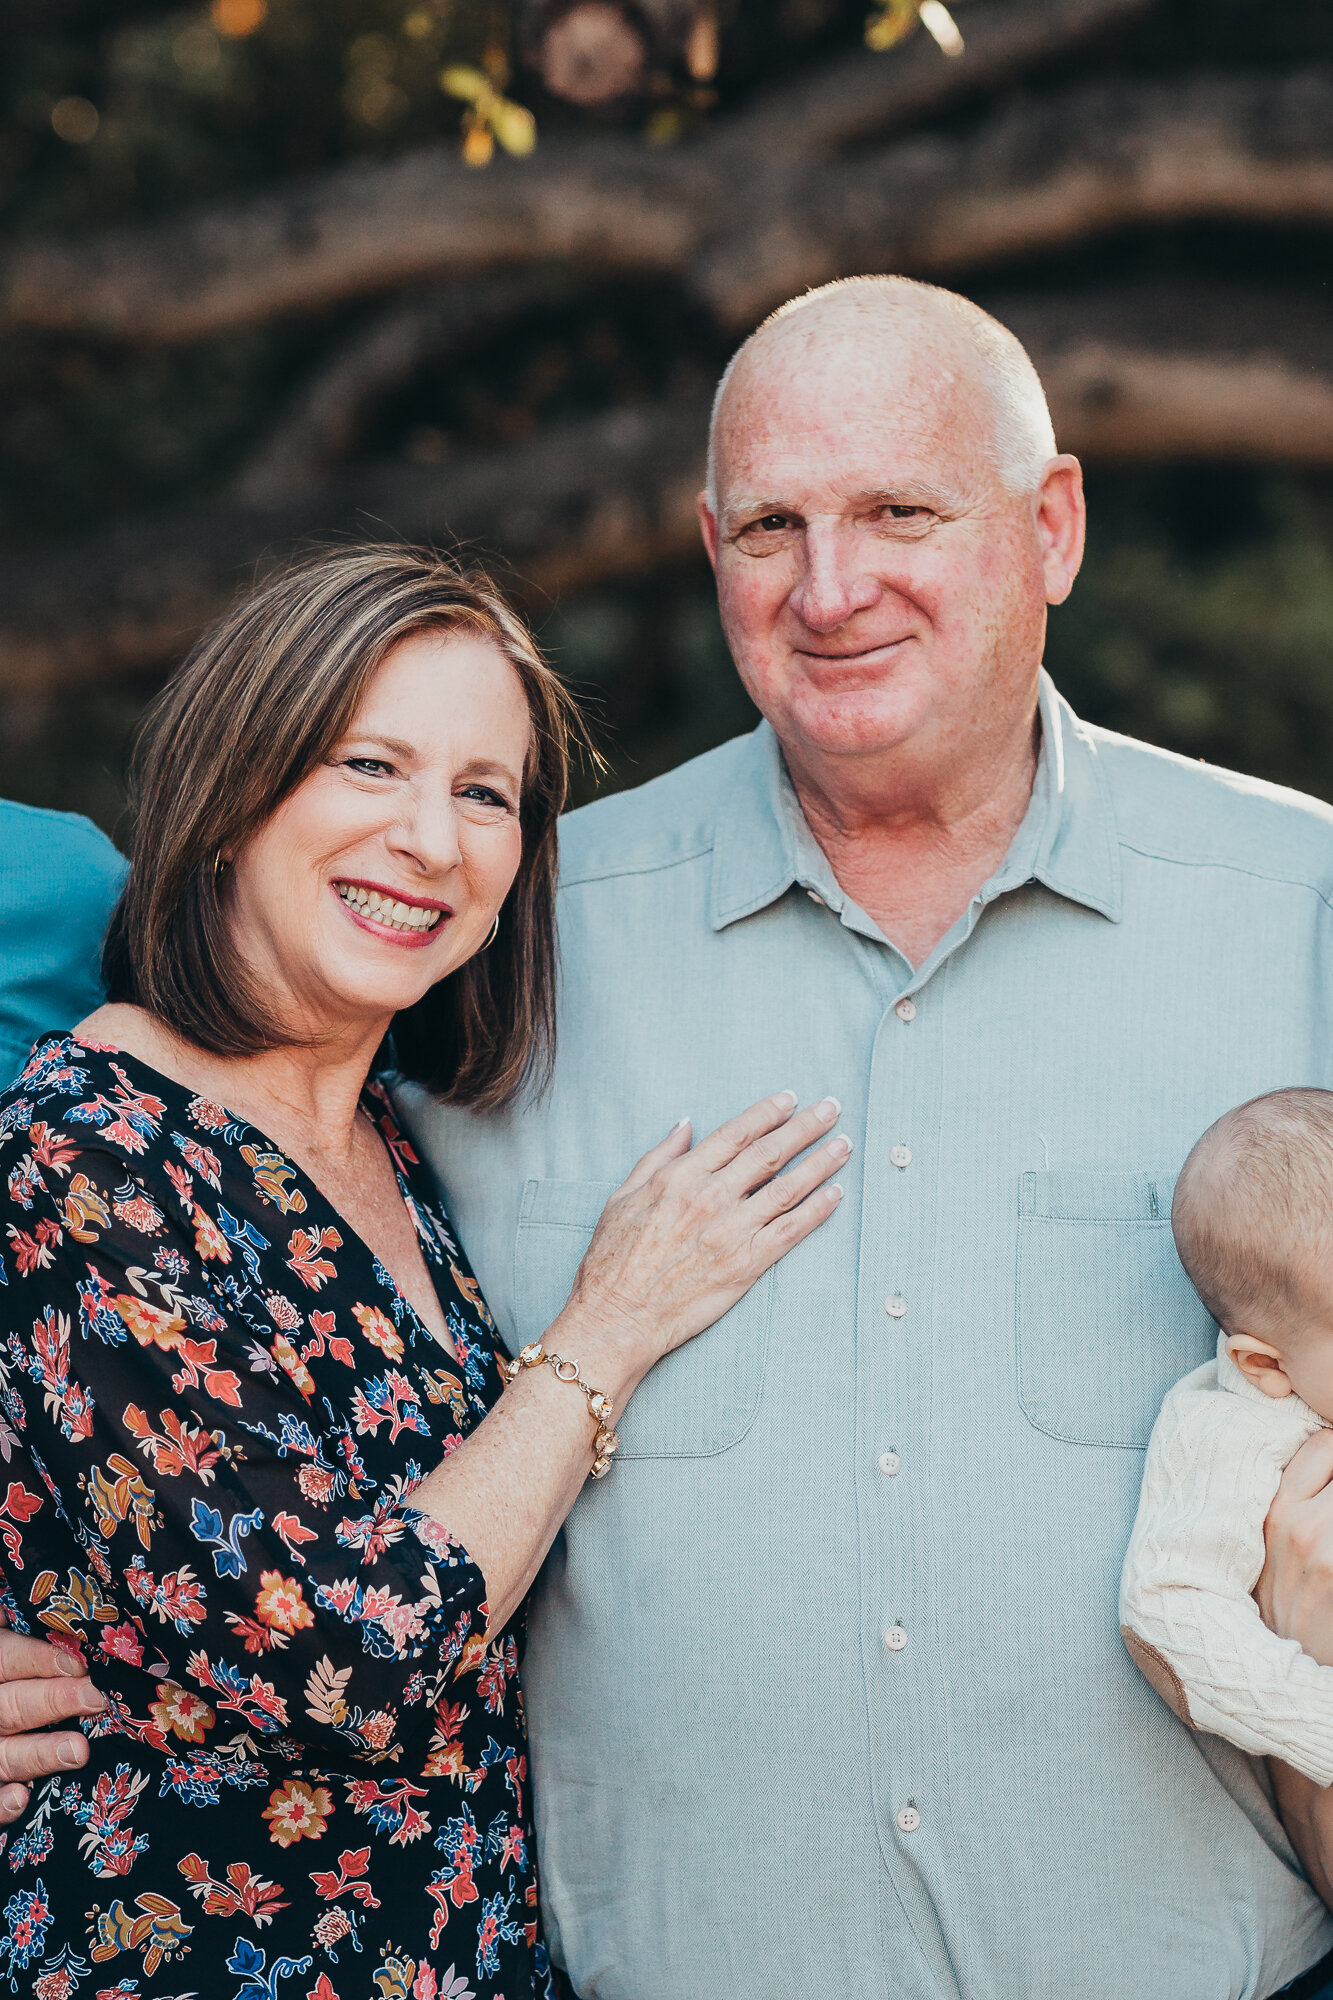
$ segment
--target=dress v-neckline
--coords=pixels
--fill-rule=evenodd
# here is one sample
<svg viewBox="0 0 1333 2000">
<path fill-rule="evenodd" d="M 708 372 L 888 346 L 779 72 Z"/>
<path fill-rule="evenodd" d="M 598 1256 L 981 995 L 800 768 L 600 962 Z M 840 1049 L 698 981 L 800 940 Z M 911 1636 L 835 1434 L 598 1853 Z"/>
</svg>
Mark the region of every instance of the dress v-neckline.
<svg viewBox="0 0 1333 2000">
<path fill-rule="evenodd" d="M 160 1070 L 148 1060 L 119 1046 L 70 1033 L 70 1044 L 128 1065 L 183 1097 L 188 1103 L 205 1103 L 240 1134 L 283 1162 L 317 1198 L 346 1241 L 361 1252 L 383 1279 L 421 1333 L 457 1367 L 462 1361 L 452 1341 L 432 1330 L 388 1266 L 357 1228 L 350 1223 L 308 1170 L 298 1162 L 261 1127 L 202 1090 L 195 1089 Z M 364 1110 L 389 1161 L 394 1180 L 422 1255 L 423 1263 L 447 1327 L 446 1303 L 437 1280 L 438 1247 L 427 1239 L 413 1192 L 378 1119 L 374 1092 L 383 1088 L 370 1076 L 359 1095 L 358 1108 Z M 386 1094 L 380 1109 L 389 1108 Z"/>
</svg>

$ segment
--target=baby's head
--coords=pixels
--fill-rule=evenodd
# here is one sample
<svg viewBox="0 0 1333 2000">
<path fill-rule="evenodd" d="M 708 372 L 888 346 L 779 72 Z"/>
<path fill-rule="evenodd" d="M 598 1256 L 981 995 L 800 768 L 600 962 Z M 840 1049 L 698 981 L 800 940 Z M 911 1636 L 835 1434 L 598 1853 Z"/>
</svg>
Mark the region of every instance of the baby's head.
<svg viewBox="0 0 1333 2000">
<path fill-rule="evenodd" d="M 1226 1113 L 1204 1133 L 1188 1156 L 1177 1183 L 1172 1210 L 1173 1231 L 1180 1259 L 1203 1301 L 1227 1335 L 1229 1355 L 1253 1384 L 1275 1399 L 1295 1392 L 1320 1416 L 1333 1421 L 1333 1091 L 1291 1087 L 1258 1097 Z"/>
</svg>

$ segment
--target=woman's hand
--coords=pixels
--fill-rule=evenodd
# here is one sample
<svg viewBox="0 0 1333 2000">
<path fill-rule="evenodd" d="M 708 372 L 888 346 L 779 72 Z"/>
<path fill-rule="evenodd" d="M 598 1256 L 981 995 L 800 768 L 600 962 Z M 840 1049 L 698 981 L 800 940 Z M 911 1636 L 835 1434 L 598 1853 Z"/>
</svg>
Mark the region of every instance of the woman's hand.
<svg viewBox="0 0 1333 2000">
<path fill-rule="evenodd" d="M 713 1324 L 781 1257 L 826 1220 L 842 1195 L 830 1179 L 851 1153 L 851 1142 L 840 1136 L 808 1152 L 836 1120 L 840 1107 L 831 1097 L 798 1113 L 793 1093 L 785 1092 L 760 1102 L 691 1148 L 688 1120 L 647 1153 L 607 1204 L 575 1281 L 568 1305 L 546 1339 L 549 1346 L 568 1344 L 590 1375 L 613 1366 L 619 1373 L 617 1405 L 657 1360 Z"/>
</svg>

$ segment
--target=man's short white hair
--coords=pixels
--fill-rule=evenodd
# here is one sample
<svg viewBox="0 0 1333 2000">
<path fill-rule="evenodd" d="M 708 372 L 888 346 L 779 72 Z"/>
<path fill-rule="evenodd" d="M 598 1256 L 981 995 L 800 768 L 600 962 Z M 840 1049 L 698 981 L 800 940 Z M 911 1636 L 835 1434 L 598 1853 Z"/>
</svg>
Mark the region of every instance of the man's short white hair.
<svg viewBox="0 0 1333 2000">
<path fill-rule="evenodd" d="M 811 309 L 835 302 L 841 318 L 886 323 L 896 319 L 947 330 L 976 358 L 995 413 L 992 442 L 997 472 L 1006 487 L 1017 492 L 1034 492 L 1047 462 L 1056 454 L 1056 444 L 1047 401 L 1035 367 L 1016 336 L 975 303 L 949 290 L 899 275 L 869 275 L 838 280 L 809 291 L 787 302 L 762 322 L 734 354 L 722 376 L 713 402 L 708 441 L 707 490 L 709 507 L 716 510 L 716 446 L 720 412 L 729 383 L 741 360 L 770 329 L 794 320 Z"/>
</svg>

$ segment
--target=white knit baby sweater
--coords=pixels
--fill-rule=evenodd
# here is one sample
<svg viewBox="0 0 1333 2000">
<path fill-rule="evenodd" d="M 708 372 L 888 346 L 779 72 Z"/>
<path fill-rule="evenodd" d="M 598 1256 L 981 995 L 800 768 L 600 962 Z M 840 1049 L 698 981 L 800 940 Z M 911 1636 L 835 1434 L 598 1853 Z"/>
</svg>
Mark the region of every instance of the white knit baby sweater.
<svg viewBox="0 0 1333 2000">
<path fill-rule="evenodd" d="M 1131 1654 L 1154 1687 L 1190 1727 L 1216 1733 L 1250 1754 L 1275 1755 L 1324 1787 L 1333 1781 L 1333 1668 L 1316 1663 L 1295 1641 L 1280 1638 L 1264 1624 L 1251 1593 L 1264 1564 L 1264 1521 L 1284 1468 L 1302 1443 L 1323 1423 L 1297 1396 L 1270 1399 L 1248 1381 L 1229 1356 L 1221 1336 L 1216 1358 L 1185 1377 L 1167 1394 L 1149 1441 L 1140 1502 L 1123 1572 L 1120 1601 L 1121 1630 Z"/>
</svg>

